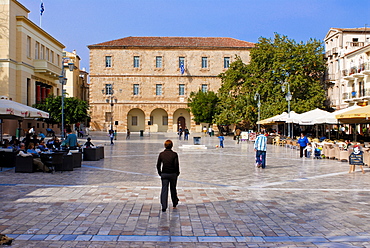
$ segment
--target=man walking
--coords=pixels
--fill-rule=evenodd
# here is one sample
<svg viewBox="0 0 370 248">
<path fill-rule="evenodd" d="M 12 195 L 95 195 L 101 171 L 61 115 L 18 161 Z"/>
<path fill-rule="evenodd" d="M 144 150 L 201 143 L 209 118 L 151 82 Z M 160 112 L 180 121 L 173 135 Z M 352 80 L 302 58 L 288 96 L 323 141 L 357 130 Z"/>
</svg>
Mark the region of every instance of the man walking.
<svg viewBox="0 0 370 248">
<path fill-rule="evenodd" d="M 267 138 L 265 135 L 265 131 L 263 130 L 257 137 L 254 144 L 254 149 L 256 152 L 256 160 L 257 166 L 258 168 L 262 167 L 262 169 L 265 169 L 266 165 L 266 154 L 267 142 Z"/>
</svg>

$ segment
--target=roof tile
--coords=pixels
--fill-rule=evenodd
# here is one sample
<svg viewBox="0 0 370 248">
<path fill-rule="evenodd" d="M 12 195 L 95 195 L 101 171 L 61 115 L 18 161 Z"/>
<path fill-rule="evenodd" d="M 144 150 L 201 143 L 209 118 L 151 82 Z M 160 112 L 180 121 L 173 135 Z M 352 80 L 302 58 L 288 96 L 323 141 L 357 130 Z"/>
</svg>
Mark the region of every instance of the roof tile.
<svg viewBox="0 0 370 248">
<path fill-rule="evenodd" d="M 132 36 L 124 38 L 91 45 L 89 47 L 139 47 L 195 47 L 199 48 L 203 47 L 232 48 L 248 48 L 256 46 L 254 43 L 240 40 L 232 38 L 214 37 L 130 37 Z"/>
</svg>

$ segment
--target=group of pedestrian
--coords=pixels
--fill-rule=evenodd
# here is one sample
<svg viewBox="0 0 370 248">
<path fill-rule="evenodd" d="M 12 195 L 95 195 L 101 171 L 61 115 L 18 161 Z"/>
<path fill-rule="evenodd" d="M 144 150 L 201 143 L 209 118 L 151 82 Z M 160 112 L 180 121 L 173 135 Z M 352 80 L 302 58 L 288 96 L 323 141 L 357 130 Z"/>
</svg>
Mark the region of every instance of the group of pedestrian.
<svg viewBox="0 0 370 248">
<path fill-rule="evenodd" d="M 178 133 L 177 133 L 179 137 L 179 140 L 183 139 L 182 138 L 183 133 L 184 135 L 184 140 L 188 140 L 190 132 L 189 133 L 189 129 L 185 126 L 184 130 L 181 126 L 179 126 Z"/>
</svg>

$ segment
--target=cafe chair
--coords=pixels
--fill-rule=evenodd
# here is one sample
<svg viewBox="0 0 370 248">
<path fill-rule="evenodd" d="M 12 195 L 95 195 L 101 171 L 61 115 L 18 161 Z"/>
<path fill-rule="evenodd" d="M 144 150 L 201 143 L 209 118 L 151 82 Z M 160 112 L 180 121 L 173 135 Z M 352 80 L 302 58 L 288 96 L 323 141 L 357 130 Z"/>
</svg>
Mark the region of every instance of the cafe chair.
<svg viewBox="0 0 370 248">
<path fill-rule="evenodd" d="M 47 160 L 44 161 L 44 164 L 49 167 L 49 169 L 53 172 L 57 171 L 58 170 L 60 171 L 63 164 L 63 153 L 52 153 L 54 154 L 50 154 Z"/>
<path fill-rule="evenodd" d="M 24 156 L 26 157 L 21 156 L 17 155 L 19 156 L 16 156 L 15 168 L 15 172 L 18 173 L 18 172 L 25 173 L 33 173 L 34 171 L 33 161 L 33 157 L 31 156 Z"/>
</svg>

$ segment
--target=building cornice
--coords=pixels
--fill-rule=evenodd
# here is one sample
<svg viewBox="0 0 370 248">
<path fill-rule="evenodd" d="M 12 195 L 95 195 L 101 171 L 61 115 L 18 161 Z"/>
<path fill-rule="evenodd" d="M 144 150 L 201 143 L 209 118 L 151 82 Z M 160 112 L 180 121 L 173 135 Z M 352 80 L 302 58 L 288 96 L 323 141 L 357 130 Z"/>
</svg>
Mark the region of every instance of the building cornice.
<svg viewBox="0 0 370 248">
<path fill-rule="evenodd" d="M 91 50 L 95 49 L 104 50 L 120 50 L 125 49 L 138 50 L 145 49 L 156 50 L 160 49 L 165 50 L 249 50 L 254 48 L 256 47 L 220 47 L 206 46 L 202 47 L 184 46 L 165 46 L 167 47 L 161 46 L 139 46 L 141 47 L 135 46 L 107 46 L 91 45 L 87 47 Z"/>
<path fill-rule="evenodd" d="M 99 75 L 89 74 L 90 78 L 94 77 L 98 78 L 107 77 L 111 78 L 122 77 L 159 77 L 163 78 L 167 77 L 182 78 L 180 77 L 187 78 L 197 77 L 200 78 L 218 78 L 218 75 L 180 75 L 133 75 L 135 74 L 129 75 L 115 75 L 109 74 L 103 75 Z"/>
<path fill-rule="evenodd" d="M 26 8 L 26 7 L 16 0 L 12 0 L 12 1 L 24 10 L 28 13 L 30 13 L 30 10 Z"/>
<path fill-rule="evenodd" d="M 25 23 L 29 25 L 34 29 L 36 30 L 49 39 L 56 44 L 61 48 L 64 49 L 65 47 L 62 43 L 57 40 L 52 36 L 45 31 L 30 20 L 27 17 L 23 16 L 16 16 L 17 21 L 20 21 Z"/>
</svg>

